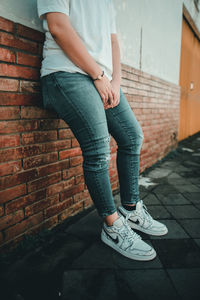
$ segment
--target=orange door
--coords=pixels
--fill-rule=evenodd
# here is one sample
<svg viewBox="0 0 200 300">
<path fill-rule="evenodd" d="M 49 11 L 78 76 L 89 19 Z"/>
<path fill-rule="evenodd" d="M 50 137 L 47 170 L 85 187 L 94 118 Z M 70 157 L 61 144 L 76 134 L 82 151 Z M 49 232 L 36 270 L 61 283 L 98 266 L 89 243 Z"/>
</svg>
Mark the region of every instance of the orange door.
<svg viewBox="0 0 200 300">
<path fill-rule="evenodd" d="M 180 73 L 180 77 L 179 84 L 181 87 L 180 118 L 179 121 L 179 135 L 178 139 L 181 140 L 200 131 L 200 42 L 187 22 L 183 16 L 182 25 L 182 39 L 181 50 Z"/>
</svg>

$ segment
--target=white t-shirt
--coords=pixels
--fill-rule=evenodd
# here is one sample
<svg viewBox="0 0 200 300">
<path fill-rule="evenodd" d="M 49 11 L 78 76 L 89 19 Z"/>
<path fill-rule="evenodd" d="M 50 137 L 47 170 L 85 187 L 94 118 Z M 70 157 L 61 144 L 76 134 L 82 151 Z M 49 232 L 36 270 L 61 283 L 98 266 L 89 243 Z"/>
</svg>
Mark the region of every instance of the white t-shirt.
<svg viewBox="0 0 200 300">
<path fill-rule="evenodd" d="M 116 33 L 115 11 L 112 0 L 37 0 L 38 15 L 43 21 L 43 26 L 45 33 L 45 40 L 43 50 L 43 58 L 41 70 L 41 77 L 56 71 L 78 72 L 89 75 L 86 73 L 72 62 L 58 45 L 53 38 L 49 31 L 47 22 L 45 17 L 45 13 L 52 12 L 60 12 L 69 16 L 71 24 L 76 31 L 92 57 L 99 65 L 109 79 L 110 81 L 112 78 L 112 56 L 111 33 Z"/>
</svg>

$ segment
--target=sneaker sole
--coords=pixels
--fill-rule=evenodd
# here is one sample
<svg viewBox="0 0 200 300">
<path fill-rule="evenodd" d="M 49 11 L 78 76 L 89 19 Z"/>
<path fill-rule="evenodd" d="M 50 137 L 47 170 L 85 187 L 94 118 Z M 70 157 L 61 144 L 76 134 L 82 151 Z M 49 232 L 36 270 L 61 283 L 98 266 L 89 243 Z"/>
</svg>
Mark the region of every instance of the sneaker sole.
<svg viewBox="0 0 200 300">
<path fill-rule="evenodd" d="M 105 235 L 101 235 L 101 240 L 106 244 L 111 247 L 122 255 L 128 257 L 128 258 L 140 261 L 146 261 L 153 260 L 156 256 L 157 255 L 155 250 L 152 248 L 153 249 L 153 253 L 150 255 L 149 256 L 135 255 L 132 254 L 132 255 L 121 249 L 120 249 L 113 244 L 111 240 L 110 242 L 106 237 L 103 236 Z"/>
<path fill-rule="evenodd" d="M 142 228 L 139 226 L 135 224 L 134 224 L 128 220 L 129 225 L 132 229 L 136 229 L 136 230 L 144 232 L 144 233 L 156 236 L 162 236 L 167 234 L 168 233 L 168 229 L 166 227 L 166 230 L 161 232 L 157 232 L 150 230 Z"/>
</svg>

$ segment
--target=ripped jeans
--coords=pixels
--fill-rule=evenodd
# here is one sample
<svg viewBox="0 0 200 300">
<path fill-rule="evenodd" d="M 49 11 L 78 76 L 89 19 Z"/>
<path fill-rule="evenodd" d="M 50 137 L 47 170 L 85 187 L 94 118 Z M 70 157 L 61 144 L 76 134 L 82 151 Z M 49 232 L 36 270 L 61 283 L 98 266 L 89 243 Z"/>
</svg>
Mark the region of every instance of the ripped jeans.
<svg viewBox="0 0 200 300">
<path fill-rule="evenodd" d="M 116 207 L 113 196 L 109 175 L 110 145 L 110 133 L 117 143 L 117 168 L 120 187 L 121 204 L 133 204 L 140 200 L 139 193 L 138 179 L 139 175 L 139 156 L 144 136 L 141 128 L 126 98 L 120 88 L 120 101 L 118 105 L 113 108 L 105 109 L 100 96 L 91 78 L 87 75 L 79 73 L 72 73 L 60 71 L 52 73 L 41 78 L 41 83 L 43 99 L 43 104 L 45 109 L 56 111 L 59 117 L 65 121 L 69 126 L 80 145 L 83 157 L 83 167 L 84 179 L 91 197 L 98 212 L 101 217 L 105 217 L 116 212 Z"/>
</svg>

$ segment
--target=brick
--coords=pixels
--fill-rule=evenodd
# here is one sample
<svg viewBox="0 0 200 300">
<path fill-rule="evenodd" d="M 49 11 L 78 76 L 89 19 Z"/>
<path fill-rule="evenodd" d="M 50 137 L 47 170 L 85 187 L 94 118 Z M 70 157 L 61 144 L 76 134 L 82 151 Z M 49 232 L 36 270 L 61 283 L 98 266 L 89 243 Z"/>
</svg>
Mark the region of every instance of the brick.
<svg viewBox="0 0 200 300">
<path fill-rule="evenodd" d="M 24 159 L 23 160 L 23 167 L 25 170 L 31 168 L 54 162 L 58 160 L 58 154 L 57 152 L 53 152 L 51 153 L 40 155 L 34 156 L 30 158 Z"/>
<path fill-rule="evenodd" d="M 72 147 L 80 147 L 80 145 L 77 139 L 75 138 L 74 138 L 70 141 L 72 141 Z"/>
<path fill-rule="evenodd" d="M 39 78 L 39 70 L 35 69 L 33 69 L 26 67 L 15 65 L 10 65 L 2 63 L 1 65 L 0 63 L 0 76 L 5 76 L 21 78 L 27 79 L 38 80 Z"/>
<path fill-rule="evenodd" d="M 18 184 L 21 184 L 29 181 L 35 179 L 33 178 L 37 178 L 37 170 L 34 169 L 32 170 L 25 171 L 4 177 L 0 178 L 0 185 L 1 191 L 4 188 L 8 188 L 14 186 Z"/>
<path fill-rule="evenodd" d="M 20 210 L 13 213 L 14 214 L 7 215 L 1 218 L 0 226 L 0 230 L 4 229 L 19 222 L 23 219 L 24 219 L 24 214 L 23 210 Z"/>
<path fill-rule="evenodd" d="M 17 34 L 20 36 L 31 39 L 32 40 L 43 43 L 44 41 L 44 33 L 41 32 L 26 26 L 19 24 L 17 24 Z"/>
<path fill-rule="evenodd" d="M 39 82 L 35 81 L 28 81 L 20 80 L 20 87 L 19 91 L 23 93 L 39 93 L 40 91 L 40 87 Z"/>
<path fill-rule="evenodd" d="M 38 124 L 37 120 L 18 120 L 16 121 L 4 121 L 0 122 L 0 133 L 13 133 L 17 132 L 30 131 L 35 130 L 38 128 Z"/>
<path fill-rule="evenodd" d="M 86 191 L 83 191 L 80 193 L 73 195 L 74 203 L 80 202 L 81 200 L 86 199 L 89 195 L 89 194 L 88 190 L 84 190 Z"/>
<path fill-rule="evenodd" d="M 82 154 L 82 152 L 80 148 L 74 148 L 72 149 L 64 150 L 59 152 L 59 158 L 60 160 L 75 156 L 80 156 L 78 155 Z"/>
<path fill-rule="evenodd" d="M 0 29 L 8 32 L 14 32 L 14 23 L 11 21 L 2 17 L 0 17 Z"/>
<path fill-rule="evenodd" d="M 70 160 L 70 167 L 73 167 L 81 164 L 82 166 L 83 158 L 82 156 L 78 156 L 76 157 L 70 157 L 69 162 Z"/>
<path fill-rule="evenodd" d="M 54 129 L 67 128 L 68 126 L 66 122 L 63 121 L 65 120 L 60 119 L 56 119 L 54 120 L 41 120 L 39 124 L 39 125 L 40 130 L 42 130 L 49 129 L 47 130 Z"/>
<path fill-rule="evenodd" d="M 39 177 L 47 175 L 53 173 L 60 171 L 64 169 L 69 168 L 69 160 L 65 160 L 55 163 L 46 165 L 48 166 L 39 167 L 38 170 L 38 175 Z M 65 177 L 64 179 L 66 179 Z"/>
<path fill-rule="evenodd" d="M 0 202 L 1 204 L 11 200 L 20 196 L 26 194 L 26 185 L 24 184 L 16 186 L 15 186 L 11 188 L 7 189 L 5 189 L 2 191 L 0 191 Z"/>
<path fill-rule="evenodd" d="M 16 134 L 18 135 L 14 134 L 16 135 L 4 135 L 0 136 L 0 148 L 10 147 L 19 146 L 20 144 L 20 135 Z"/>
<path fill-rule="evenodd" d="M 16 37 L 11 34 L 7 33 L 1 32 L 0 37 L 0 45 L 2 45 L 10 47 L 17 49 L 19 49 L 30 52 L 30 53 L 37 54 L 38 52 L 38 47 L 36 42 L 29 41 L 23 38 Z"/>
<path fill-rule="evenodd" d="M 0 91 L 14 91 L 12 92 L 16 91 L 14 92 L 18 91 L 19 87 L 19 81 L 17 80 L 11 79 L 1 78 L 0 83 Z"/>
<path fill-rule="evenodd" d="M 0 207 L 0 216 L 3 216 L 4 214 L 4 209 L 2 204 Z"/>
<path fill-rule="evenodd" d="M 37 119 L 44 118 L 49 118 L 55 116 L 55 114 L 48 112 L 50 111 L 44 110 L 45 109 L 38 107 L 26 106 L 21 108 L 21 116 L 23 119 L 27 119 L 28 117 L 28 119 L 39 118 Z"/>
<path fill-rule="evenodd" d="M 40 68 L 41 64 L 41 58 L 37 56 L 28 54 L 21 52 L 17 52 L 17 61 L 16 59 L 17 64 L 19 64 L 35 67 Z"/>
<path fill-rule="evenodd" d="M 15 52 L 11 50 L 3 48 L 0 47 L 0 60 L 3 61 L 13 63 L 15 62 Z"/>
<path fill-rule="evenodd" d="M 58 140 L 57 139 L 57 131 L 55 130 L 52 130 L 48 131 L 39 131 L 27 133 L 22 134 L 22 144 L 25 145 L 37 143 L 48 141 Z"/>
<path fill-rule="evenodd" d="M 60 140 L 56 141 L 53 141 L 48 143 L 42 144 L 41 145 L 42 152 L 58 151 L 59 150 L 69 148 L 71 147 L 71 143 L 70 140 Z"/>
<path fill-rule="evenodd" d="M 28 184 L 28 192 L 30 192 L 38 190 L 52 184 L 57 182 L 61 180 L 61 176 L 60 172 L 56 172 L 58 173 L 52 174 L 43 178 L 41 178 L 37 180 L 33 181 L 29 183 Z"/>
<path fill-rule="evenodd" d="M 9 174 L 13 174 L 20 171 L 21 169 L 21 161 L 12 161 L 14 162 L 2 163 L 0 166 L 0 176 L 9 175 Z"/>
<path fill-rule="evenodd" d="M 79 165 L 71 168 L 69 168 L 63 171 L 63 179 L 67 179 L 73 176 L 75 176 L 83 174 L 83 170 L 82 166 Z"/>
<path fill-rule="evenodd" d="M 27 105 L 25 106 L 32 105 L 37 105 L 38 101 L 39 103 L 41 99 L 41 96 L 37 94 L 33 95 L 35 94 L 30 95 L 11 93 L 5 93 L 1 92 L 0 95 L 0 105 L 7 105 L 5 106 L 14 105 Z M 19 82 L 18 80 L 8 79 L 8 81 L 11 81 L 11 85 L 13 82 L 17 82 L 17 88 L 18 90 Z M 1 80 L 0 82 L 0 87 L 1 85 Z"/>
<path fill-rule="evenodd" d="M 44 189 L 37 191 L 33 193 L 27 195 L 23 197 L 21 197 L 15 200 L 13 200 L 5 204 L 5 213 L 8 214 L 14 211 L 16 211 L 35 202 L 45 198 L 46 194 L 46 190 Z"/>
<path fill-rule="evenodd" d="M 78 175 L 80 176 L 76 176 L 75 179 L 75 184 L 80 184 L 78 183 L 84 182 L 84 176 L 82 175 Z"/>
<path fill-rule="evenodd" d="M 36 215 L 34 215 L 28 218 L 13 226 L 12 226 L 5 230 L 5 241 L 7 241 L 19 235 L 20 234 L 24 233 L 29 231 L 29 229 L 41 223 L 43 219 L 43 213 L 41 212 Z"/>
<path fill-rule="evenodd" d="M 60 129 L 59 132 L 59 139 L 64 139 L 73 138 L 74 136 L 73 131 L 72 133 L 71 129 L 67 128 L 68 129 Z"/>
<path fill-rule="evenodd" d="M 57 204 L 46 209 L 44 213 L 45 218 L 48 218 L 54 215 L 59 213 L 63 210 L 67 208 L 73 204 L 73 200 L 72 197 L 71 197 L 66 200 Z"/>
<path fill-rule="evenodd" d="M 2 150 L 0 152 L 0 162 L 3 162 L 12 160 L 16 160 L 20 158 L 23 158 L 36 155 L 39 154 L 41 154 L 41 147 L 38 145 L 34 144 L 29 146 L 15 148 Z"/>
<path fill-rule="evenodd" d="M 27 217 L 37 213 L 40 211 L 44 210 L 44 209 L 56 204 L 57 203 L 59 202 L 59 194 L 49 197 L 46 198 L 40 201 L 38 201 L 32 205 L 25 207 L 25 217 Z"/>
<path fill-rule="evenodd" d="M 76 185 L 71 188 L 68 189 L 61 192 L 60 197 L 61 195 L 61 201 L 63 201 L 63 200 L 72 196 L 75 194 L 76 194 L 84 190 L 84 184 L 82 183 L 78 184 L 80 185 Z"/>
<path fill-rule="evenodd" d="M 20 111 L 19 107 L 0 107 L 0 119 L 2 120 L 15 119 L 19 119 L 20 117 Z"/>
</svg>

